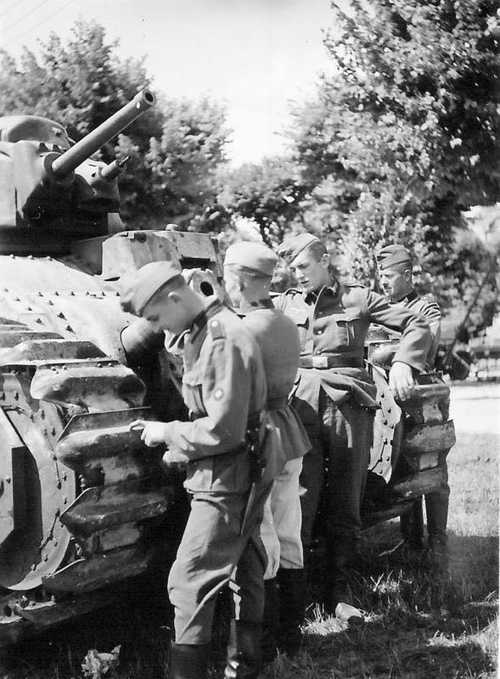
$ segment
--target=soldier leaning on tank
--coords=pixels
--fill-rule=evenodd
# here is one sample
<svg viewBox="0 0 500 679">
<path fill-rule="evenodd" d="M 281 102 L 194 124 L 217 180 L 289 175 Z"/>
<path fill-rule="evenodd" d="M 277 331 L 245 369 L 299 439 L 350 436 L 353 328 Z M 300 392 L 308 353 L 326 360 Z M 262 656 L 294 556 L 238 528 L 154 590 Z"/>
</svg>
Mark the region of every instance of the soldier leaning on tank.
<svg viewBox="0 0 500 679">
<path fill-rule="evenodd" d="M 432 342 L 426 357 L 426 371 L 433 371 L 440 337 L 441 312 L 438 305 L 429 295 L 420 298 L 414 289 L 412 275 L 412 261 L 410 253 L 403 246 L 395 244 L 382 248 L 377 255 L 377 263 L 380 283 L 384 291 L 389 297 L 392 303 L 401 305 L 422 316 L 428 322 L 432 336 Z M 446 550 L 446 535 L 449 495 L 449 487 L 446 478 L 441 488 L 425 495 L 425 501 L 429 547 L 432 554 L 438 561 Z M 412 512 L 403 516 L 401 524 L 403 536 L 413 547 L 422 547 L 423 529 L 421 517 L 421 501 L 419 500 Z M 446 474 L 446 461 L 444 461 L 444 468 Z"/>
<path fill-rule="evenodd" d="M 431 335 L 426 322 L 406 308 L 390 306 L 389 300 L 358 284 L 345 285 L 336 280 L 325 245 L 313 234 L 303 233 L 285 240 L 279 251 L 295 274 L 300 289 L 289 289 L 275 301 L 276 306 L 294 321 L 299 331 L 301 346 L 300 366 L 292 402 L 303 422 L 312 444 L 312 450 L 304 458 L 300 484 L 306 489 L 302 497 L 302 537 L 305 550 L 310 550 L 313 534 L 313 528 L 321 497 L 325 499 L 326 515 L 322 518 L 327 540 L 327 571 L 325 601 L 327 608 L 339 617 L 361 617 L 361 613 L 352 605 L 349 582 L 349 567 L 359 555 L 359 542 L 361 526 L 360 507 L 366 481 L 372 435 L 374 411 L 377 407 L 374 384 L 364 367 L 363 355 L 365 338 L 371 322 L 402 331 L 400 346 L 393 360 L 389 379 L 392 388 L 401 401 L 409 398 L 414 382 L 413 371 L 423 371 Z"/>
<path fill-rule="evenodd" d="M 163 460 L 166 465 L 184 463 L 188 466 L 185 486 L 191 498 L 190 513 L 168 582 L 169 597 L 174 609 L 175 642 L 171 648 L 170 679 L 206 679 L 216 594 L 228 583 L 232 592 L 233 607 L 225 679 L 257 678 L 261 662 L 261 627 L 264 604 L 264 573 L 266 557 L 259 533 L 264 503 L 273 482 L 262 478 L 258 464 L 261 413 L 267 401 L 266 380 L 260 351 L 251 335 L 236 314 L 216 300 L 209 303 L 187 285 L 178 269 L 168 262 L 154 262 L 142 267 L 128 284 L 122 298 L 123 308 L 149 320 L 155 330 L 163 329 L 176 334 L 184 333 L 182 393 L 190 414 L 190 421 L 151 422 L 140 420 L 131 425 L 142 430 L 141 437 L 147 446 L 167 446 Z M 268 458 L 272 463 L 273 453 L 267 447 Z"/>
<path fill-rule="evenodd" d="M 276 653 L 276 647 L 291 656 L 298 651 L 301 643 L 300 625 L 304 619 L 305 589 L 301 535 L 301 515 L 299 491 L 299 478 L 302 467 L 302 456 L 311 448 L 307 435 L 297 415 L 288 403 L 288 396 L 292 389 L 299 365 L 300 344 L 297 330 L 293 322 L 274 307 L 270 297 L 270 286 L 274 269 L 278 259 L 271 249 L 260 243 L 241 242 L 228 247 L 224 262 L 224 281 L 228 295 L 261 350 L 267 382 L 268 395 L 267 408 L 280 435 L 285 456 L 280 462 L 270 495 L 265 506 L 261 534 L 269 562 L 265 574 L 264 657 L 270 660 Z"/>
</svg>

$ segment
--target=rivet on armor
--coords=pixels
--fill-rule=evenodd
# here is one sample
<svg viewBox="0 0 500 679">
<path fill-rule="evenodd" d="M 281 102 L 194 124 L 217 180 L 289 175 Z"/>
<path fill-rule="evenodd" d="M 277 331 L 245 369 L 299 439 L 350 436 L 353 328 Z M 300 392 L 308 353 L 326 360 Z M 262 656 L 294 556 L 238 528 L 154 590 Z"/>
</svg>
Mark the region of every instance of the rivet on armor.
<svg viewBox="0 0 500 679">
<path fill-rule="evenodd" d="M 37 293 L 39 297 L 43 297 L 43 293 L 44 292 L 38 291 L 38 293 Z"/>
<path fill-rule="evenodd" d="M 36 324 L 37 323 L 41 324 L 42 322 L 41 318 L 37 318 L 36 320 Z"/>
<path fill-rule="evenodd" d="M 63 312 L 59 312 L 57 315 L 58 318 L 65 319 L 65 316 Z"/>
<path fill-rule="evenodd" d="M 70 331 L 72 332 L 73 330 L 71 326 L 69 325 L 67 325 L 65 329 L 65 330 Z"/>
</svg>

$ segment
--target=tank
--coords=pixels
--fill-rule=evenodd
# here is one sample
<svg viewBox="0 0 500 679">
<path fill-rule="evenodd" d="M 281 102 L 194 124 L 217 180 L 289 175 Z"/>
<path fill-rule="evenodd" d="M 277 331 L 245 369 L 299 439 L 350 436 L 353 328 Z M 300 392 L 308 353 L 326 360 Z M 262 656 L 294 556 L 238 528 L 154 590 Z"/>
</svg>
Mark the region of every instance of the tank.
<svg viewBox="0 0 500 679">
<path fill-rule="evenodd" d="M 172 259 L 191 272 L 191 284 L 201 292 L 212 294 L 218 285 L 215 273 L 219 268 L 215 245 L 209 236 L 171 231 L 124 231 L 119 218 L 119 197 L 116 178 L 125 159 L 107 165 L 91 158 L 98 149 L 154 104 L 153 94 L 144 90 L 113 116 L 73 146 L 61 124 L 38 116 L 0 117 L 0 645 L 6 645 L 109 602 L 116 586 L 148 570 L 158 555 L 157 532 L 165 533 L 178 505 L 180 481 L 161 472 L 161 451 L 144 448 L 138 433 L 128 430 L 135 418 L 172 417 L 180 414 L 181 400 L 169 377 L 175 368 L 163 348 L 164 336 L 152 336 L 140 321 L 121 311 L 117 285 L 122 274 L 155 259 Z"/>
<path fill-rule="evenodd" d="M 375 416 L 373 439 L 363 510 L 363 523 L 367 527 L 381 521 L 395 517 L 414 509 L 420 512 L 415 512 L 417 533 L 422 523 L 421 515 L 422 507 L 421 499 L 424 495 L 437 489 L 446 481 L 446 458 L 455 441 L 455 433 L 453 421 L 449 419 L 450 389 L 437 371 L 419 374 L 410 399 L 399 405 L 395 400 L 387 382 L 388 371 L 399 341 L 399 337 L 378 326 L 373 326 L 368 335 L 366 346 L 368 367 L 377 388 L 378 409 Z"/>
<path fill-rule="evenodd" d="M 130 579 L 154 569 L 165 549 L 174 551 L 182 513 L 183 494 L 179 476 L 161 468 L 162 450 L 147 449 L 129 425 L 136 419 L 167 419 L 185 415 L 178 391 L 179 363 L 174 351 L 166 352 L 164 335 L 152 335 L 147 324 L 121 311 L 118 288 L 121 276 L 151 261 L 170 260 L 179 263 L 191 285 L 202 295 L 223 297 L 216 243 L 209 235 L 165 230 L 125 231 L 119 217 L 119 197 L 116 178 L 125 159 L 118 159 L 109 165 L 92 159 L 92 154 L 155 103 L 153 95 L 145 91 L 75 145 L 59 123 L 37 116 L 0 117 L 0 645 L 9 644 L 108 603 Z M 453 425 L 448 419 L 449 390 L 436 375 L 423 376 L 404 414 L 391 396 L 383 369 L 372 366 L 381 408 L 377 414 L 364 515 L 366 526 L 407 511 L 416 500 L 441 482 L 443 461 L 454 440 Z M 372 338 L 369 354 L 386 343 L 388 338 Z"/>
</svg>

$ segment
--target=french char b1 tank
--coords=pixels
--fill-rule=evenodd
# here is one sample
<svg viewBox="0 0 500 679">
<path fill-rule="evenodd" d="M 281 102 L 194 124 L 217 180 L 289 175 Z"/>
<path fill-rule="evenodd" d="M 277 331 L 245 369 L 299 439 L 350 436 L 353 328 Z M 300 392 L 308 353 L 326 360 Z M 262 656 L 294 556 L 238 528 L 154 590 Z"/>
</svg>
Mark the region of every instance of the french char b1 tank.
<svg viewBox="0 0 500 679">
<path fill-rule="evenodd" d="M 108 165 L 90 158 L 98 149 L 154 104 L 154 95 L 146 90 L 74 146 L 57 122 L 34 116 L 0 117 L 0 645 L 5 645 L 108 602 L 111 587 L 146 570 L 155 556 L 155 540 L 150 538 L 175 505 L 178 484 L 161 472 L 159 454 L 144 447 L 137 432 L 129 432 L 129 424 L 139 417 L 151 418 L 152 406 L 157 417 L 172 417 L 179 410 L 179 397 L 175 389 L 165 390 L 169 368 L 162 337 L 151 340 L 134 318 L 120 310 L 117 282 L 122 274 L 155 259 L 171 259 L 192 270 L 191 284 L 207 294 L 214 292 L 218 267 L 216 250 L 210 236 L 166 231 L 120 231 L 117 178 L 122 160 Z"/>
<path fill-rule="evenodd" d="M 114 586 L 148 570 L 166 536 L 158 537 L 179 501 L 180 482 L 162 471 L 158 451 L 147 449 L 129 426 L 136 418 L 170 418 L 179 415 L 182 406 L 174 386 L 176 365 L 164 349 L 164 337 L 152 337 L 145 325 L 120 310 L 117 284 L 123 274 L 154 260 L 174 260 L 186 271 L 191 285 L 203 295 L 223 294 L 219 284 L 220 268 L 215 242 L 207 235 L 164 230 L 124 231 L 119 218 L 119 198 L 116 179 L 122 160 L 106 165 L 90 157 L 155 102 L 153 96 L 146 90 L 74 146 L 59 123 L 35 116 L 0 117 L 0 647 L 107 603 Z M 435 375 L 424 376 L 404 414 L 391 396 L 383 370 L 373 367 L 381 408 L 376 419 L 370 478 L 379 482 L 369 485 L 364 517 L 366 526 L 406 511 L 415 499 L 440 484 L 443 474 L 442 462 L 454 441 L 453 424 L 448 421 L 449 390 Z"/>
</svg>

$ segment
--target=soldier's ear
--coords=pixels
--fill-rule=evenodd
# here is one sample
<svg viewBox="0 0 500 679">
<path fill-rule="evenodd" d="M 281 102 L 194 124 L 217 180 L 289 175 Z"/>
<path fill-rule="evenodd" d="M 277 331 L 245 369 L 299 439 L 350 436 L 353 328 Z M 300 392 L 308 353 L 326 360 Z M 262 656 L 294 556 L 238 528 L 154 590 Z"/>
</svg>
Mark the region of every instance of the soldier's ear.
<svg viewBox="0 0 500 679">
<path fill-rule="evenodd" d="M 178 291 L 175 290 L 171 291 L 167 294 L 167 299 L 172 302 L 176 304 L 180 303 L 182 301 L 182 297 L 180 293 Z"/>
<path fill-rule="evenodd" d="M 330 257 L 328 253 L 325 253 L 320 257 L 319 262 L 320 266 L 325 269 L 328 269 L 330 265 Z"/>
</svg>

